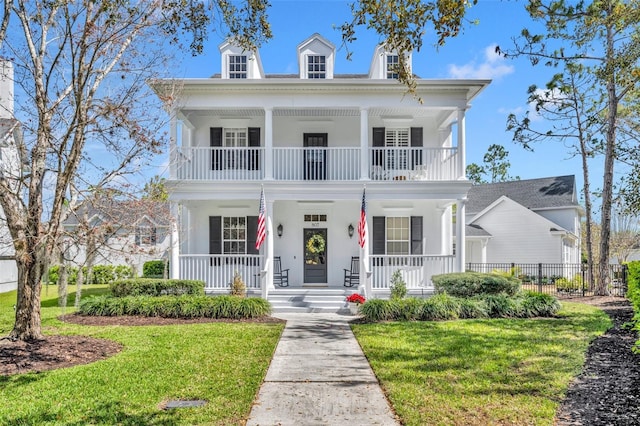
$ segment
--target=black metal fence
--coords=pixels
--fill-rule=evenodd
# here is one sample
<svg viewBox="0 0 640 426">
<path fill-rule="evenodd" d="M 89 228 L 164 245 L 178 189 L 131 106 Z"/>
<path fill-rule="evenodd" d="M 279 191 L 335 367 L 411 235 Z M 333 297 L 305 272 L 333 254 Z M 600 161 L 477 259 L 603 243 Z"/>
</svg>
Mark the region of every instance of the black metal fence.
<svg viewBox="0 0 640 426">
<path fill-rule="evenodd" d="M 597 267 L 593 267 L 595 276 L 592 283 L 589 278 L 586 264 L 560 264 L 540 263 L 534 264 L 512 263 L 467 263 L 466 271 L 486 272 L 499 271 L 510 273 L 522 280 L 522 288 L 566 298 L 592 296 L 596 288 L 597 274 Z M 606 285 L 607 295 L 622 297 L 626 296 L 627 286 L 627 265 L 611 264 Z"/>
</svg>

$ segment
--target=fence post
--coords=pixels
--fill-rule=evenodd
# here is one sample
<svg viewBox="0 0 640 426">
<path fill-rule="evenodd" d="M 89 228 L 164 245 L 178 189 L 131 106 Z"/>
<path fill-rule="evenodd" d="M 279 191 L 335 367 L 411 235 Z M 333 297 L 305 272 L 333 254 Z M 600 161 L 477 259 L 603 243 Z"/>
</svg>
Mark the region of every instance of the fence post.
<svg viewBox="0 0 640 426">
<path fill-rule="evenodd" d="M 627 282 L 628 276 L 628 265 L 623 263 L 622 268 L 622 287 L 623 293 L 621 296 L 625 297 L 628 289 L 628 280 Z"/>
<path fill-rule="evenodd" d="M 539 293 L 543 293 L 542 284 L 542 263 L 539 263 L 538 266 L 538 287 Z"/>
<path fill-rule="evenodd" d="M 582 274 L 582 297 L 586 296 L 585 295 L 586 289 L 586 269 L 584 264 L 582 263 L 581 262 L 580 266 Z"/>
</svg>

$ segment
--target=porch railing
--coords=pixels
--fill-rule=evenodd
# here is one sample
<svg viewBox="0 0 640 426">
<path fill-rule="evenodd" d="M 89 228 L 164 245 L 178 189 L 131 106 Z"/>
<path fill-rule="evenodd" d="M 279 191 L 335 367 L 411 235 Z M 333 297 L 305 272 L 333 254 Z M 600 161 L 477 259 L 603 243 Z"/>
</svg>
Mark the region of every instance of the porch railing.
<svg viewBox="0 0 640 426">
<path fill-rule="evenodd" d="M 392 180 L 396 181 L 413 180 L 436 181 L 458 179 L 462 174 L 458 160 L 456 148 L 431 148 L 415 147 L 393 148 L 369 148 L 366 159 L 362 159 L 361 147 L 278 147 L 272 149 L 272 161 L 273 179 L 281 181 L 303 181 L 308 180 L 351 181 L 360 180 L 363 160 L 370 180 Z M 234 181 L 261 180 L 265 178 L 265 164 L 266 152 L 264 147 L 181 147 L 174 148 L 171 155 L 172 178 L 179 180 L 217 180 Z"/>
<path fill-rule="evenodd" d="M 418 289 L 434 289 L 431 280 L 432 275 L 454 272 L 455 256 L 423 255 L 370 255 L 371 268 L 372 290 L 379 290 L 389 289 L 391 282 L 392 275 L 399 270 L 403 279 L 407 285 L 407 290 Z"/>
<path fill-rule="evenodd" d="M 247 289 L 260 289 L 260 273 L 261 257 L 258 255 L 226 255 L 181 255 L 179 259 L 180 263 L 180 274 L 182 279 L 186 279 L 201 280 L 205 282 L 205 291 L 229 290 L 235 274 L 237 272 L 243 280 Z"/>
</svg>

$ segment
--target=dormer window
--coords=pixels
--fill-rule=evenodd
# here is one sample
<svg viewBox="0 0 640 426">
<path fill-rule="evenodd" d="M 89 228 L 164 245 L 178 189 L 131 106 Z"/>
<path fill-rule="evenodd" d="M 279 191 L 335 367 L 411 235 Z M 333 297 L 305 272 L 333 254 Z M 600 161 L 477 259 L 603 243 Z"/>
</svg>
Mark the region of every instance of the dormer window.
<svg viewBox="0 0 640 426">
<path fill-rule="evenodd" d="M 229 63 L 229 79 L 247 79 L 247 56 L 243 55 L 228 55 Z"/>
<path fill-rule="evenodd" d="M 398 73 L 399 61 L 399 56 L 395 55 L 388 54 L 386 57 L 386 79 L 398 79 L 399 75 Z"/>
<path fill-rule="evenodd" d="M 326 57 L 323 55 L 307 55 L 307 63 L 308 79 L 326 79 Z"/>
</svg>

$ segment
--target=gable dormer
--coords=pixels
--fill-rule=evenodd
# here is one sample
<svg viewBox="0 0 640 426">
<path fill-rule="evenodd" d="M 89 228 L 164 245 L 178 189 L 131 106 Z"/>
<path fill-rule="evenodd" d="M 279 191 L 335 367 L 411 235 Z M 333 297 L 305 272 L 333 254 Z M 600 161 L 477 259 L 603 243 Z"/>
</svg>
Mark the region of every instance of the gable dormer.
<svg viewBox="0 0 640 426">
<path fill-rule="evenodd" d="M 299 75 L 301 79 L 333 79 L 334 74 L 335 54 L 335 46 L 330 42 L 316 33 L 298 45 L 297 52 L 298 50 Z"/>
<path fill-rule="evenodd" d="M 369 79 L 398 79 L 397 67 L 399 64 L 399 56 L 397 52 L 387 50 L 383 44 L 376 46 L 369 71 Z M 408 73 L 411 74 L 412 60 L 412 54 L 408 53 L 406 57 L 406 63 L 408 67 Z"/>
<path fill-rule="evenodd" d="M 247 52 L 242 48 L 233 44 L 231 41 L 227 40 L 220 45 L 219 48 L 221 55 L 221 79 L 260 79 L 264 78 L 264 74 L 259 54 L 256 52 Z"/>
</svg>

